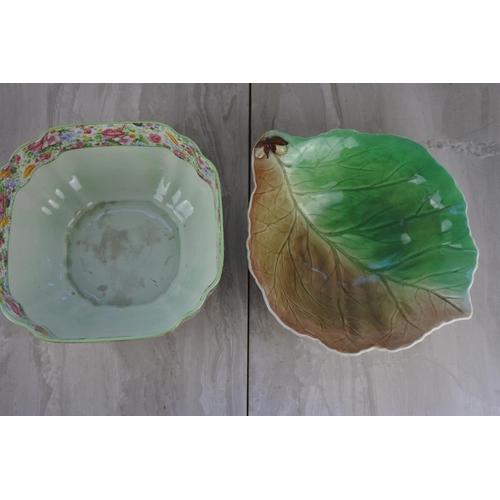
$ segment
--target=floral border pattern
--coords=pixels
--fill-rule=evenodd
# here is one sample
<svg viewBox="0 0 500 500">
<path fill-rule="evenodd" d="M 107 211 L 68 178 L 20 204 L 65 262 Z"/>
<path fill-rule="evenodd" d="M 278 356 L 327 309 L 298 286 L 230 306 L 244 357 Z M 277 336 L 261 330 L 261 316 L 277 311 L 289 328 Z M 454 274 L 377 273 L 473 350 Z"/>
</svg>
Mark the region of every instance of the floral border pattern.
<svg viewBox="0 0 500 500">
<path fill-rule="evenodd" d="M 143 122 L 117 123 L 85 124 L 56 127 L 51 129 L 38 139 L 19 148 L 0 172 L 0 301 L 8 313 L 30 326 L 45 337 L 54 337 L 49 330 L 35 324 L 28 318 L 21 305 L 11 296 L 8 280 L 8 246 L 13 205 L 13 198 L 19 189 L 25 185 L 38 168 L 53 161 L 63 152 L 86 147 L 133 146 L 160 147 L 168 149 L 179 158 L 191 164 L 201 178 L 211 186 L 214 196 L 219 232 L 221 232 L 221 208 L 217 173 L 215 167 L 205 159 L 197 146 L 191 141 L 167 126 L 159 123 Z M 220 268 L 222 256 L 222 234 L 218 233 L 218 240 L 221 244 L 218 254 L 218 267 Z"/>
</svg>

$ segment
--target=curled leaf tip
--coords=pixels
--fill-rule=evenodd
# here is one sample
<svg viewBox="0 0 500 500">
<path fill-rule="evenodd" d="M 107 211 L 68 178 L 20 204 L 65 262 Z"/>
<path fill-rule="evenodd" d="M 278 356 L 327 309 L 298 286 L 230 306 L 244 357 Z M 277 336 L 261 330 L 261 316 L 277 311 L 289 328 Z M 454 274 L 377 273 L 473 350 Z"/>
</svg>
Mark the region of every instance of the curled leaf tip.
<svg viewBox="0 0 500 500">
<path fill-rule="evenodd" d="M 281 137 L 277 136 L 273 136 L 271 137 L 267 137 L 258 141 L 255 147 L 255 153 L 254 153 L 257 158 L 263 158 L 264 156 L 269 159 L 269 153 L 272 152 L 273 154 L 282 155 L 286 153 L 286 147 L 289 143 Z"/>
</svg>

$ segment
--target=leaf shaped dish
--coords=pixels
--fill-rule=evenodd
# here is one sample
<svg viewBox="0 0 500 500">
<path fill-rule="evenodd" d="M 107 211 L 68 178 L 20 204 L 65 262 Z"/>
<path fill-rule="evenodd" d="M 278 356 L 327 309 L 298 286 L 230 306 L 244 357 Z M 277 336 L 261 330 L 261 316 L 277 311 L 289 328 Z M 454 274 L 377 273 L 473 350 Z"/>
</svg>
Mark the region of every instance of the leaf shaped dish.
<svg viewBox="0 0 500 500">
<path fill-rule="evenodd" d="M 335 130 L 307 140 L 276 131 L 267 132 L 259 141 L 253 151 L 254 190 L 249 211 L 249 232 L 248 245 L 250 269 L 262 291 L 267 305 L 279 322 L 296 333 L 314 337 L 330 348 L 345 353 L 357 353 L 374 347 L 392 350 L 408 347 L 436 328 L 455 320 L 469 318 L 472 313 L 469 291 L 477 264 L 478 251 L 470 234 L 464 198 L 450 174 L 433 159 L 425 148 L 410 140 L 395 136 L 363 134 L 350 130 Z"/>
</svg>

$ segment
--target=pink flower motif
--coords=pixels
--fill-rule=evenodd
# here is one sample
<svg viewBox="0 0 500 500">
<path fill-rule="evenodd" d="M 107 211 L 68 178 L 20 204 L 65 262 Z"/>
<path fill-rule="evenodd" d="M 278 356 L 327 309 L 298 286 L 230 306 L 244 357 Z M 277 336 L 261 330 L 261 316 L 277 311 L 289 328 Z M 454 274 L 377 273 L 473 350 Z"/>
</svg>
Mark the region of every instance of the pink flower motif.
<svg viewBox="0 0 500 500">
<path fill-rule="evenodd" d="M 119 138 L 125 135 L 126 134 L 122 131 L 117 129 L 107 129 L 102 132 L 102 136 L 108 139 L 114 139 Z"/>
<path fill-rule="evenodd" d="M 0 192 L 0 218 L 3 218 L 5 212 L 6 204 L 7 199 L 8 201 L 8 196 L 7 196 Z"/>
<path fill-rule="evenodd" d="M 77 149 L 82 148 L 84 147 L 84 143 L 81 141 L 80 141 L 76 143 L 69 149 Z M 42 156 L 41 154 L 40 157 Z"/>
<path fill-rule="evenodd" d="M 149 138 L 153 143 L 157 144 L 161 142 L 161 137 L 160 135 L 155 133 L 151 133 L 149 136 Z"/>
<path fill-rule="evenodd" d="M 44 144 L 46 140 L 47 136 L 43 136 L 40 140 L 28 145 L 27 147 L 29 151 L 34 152 L 36 152 L 42 149 L 44 149 Z"/>
<path fill-rule="evenodd" d="M 91 134 L 92 132 L 92 127 L 90 127 L 84 130 L 85 135 L 86 134 Z"/>
<path fill-rule="evenodd" d="M 16 154 L 14 158 L 15 163 L 18 164 L 19 164 L 20 160 L 21 160 L 21 156 L 18 154 Z"/>
<path fill-rule="evenodd" d="M 183 151 L 175 150 L 173 151 L 176 156 L 182 159 L 186 159 L 186 156 L 184 152 Z"/>
<path fill-rule="evenodd" d="M 6 296 L 7 302 L 7 303 L 12 312 L 19 317 L 23 317 L 23 314 L 21 310 L 19 305 L 13 300 L 7 297 Z"/>
<path fill-rule="evenodd" d="M 27 146 L 28 150 L 32 152 L 37 152 L 44 149 L 49 146 L 61 141 L 60 140 L 60 136 L 52 132 L 44 136 L 38 141 Z"/>
<path fill-rule="evenodd" d="M 47 140 L 48 144 L 48 145 L 52 145 L 60 141 L 60 140 L 59 136 L 55 135 L 50 135 Z"/>
<path fill-rule="evenodd" d="M 39 158 L 42 160 L 47 160 L 51 158 L 51 154 L 49 153 L 43 153 L 39 155 Z"/>
</svg>

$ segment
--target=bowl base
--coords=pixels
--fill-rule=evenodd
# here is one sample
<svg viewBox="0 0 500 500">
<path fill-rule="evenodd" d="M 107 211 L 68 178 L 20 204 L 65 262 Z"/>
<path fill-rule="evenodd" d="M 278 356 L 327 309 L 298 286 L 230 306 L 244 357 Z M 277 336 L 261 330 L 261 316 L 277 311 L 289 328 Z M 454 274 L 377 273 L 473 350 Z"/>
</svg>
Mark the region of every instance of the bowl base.
<svg viewBox="0 0 500 500">
<path fill-rule="evenodd" d="M 178 272 L 180 256 L 180 239 L 178 226 L 168 213 L 149 201 L 117 201 L 101 203 L 78 215 L 71 225 L 67 237 L 67 267 L 68 277 L 76 292 L 93 304 L 99 306 L 126 306 L 151 302 L 168 289 Z"/>
</svg>

